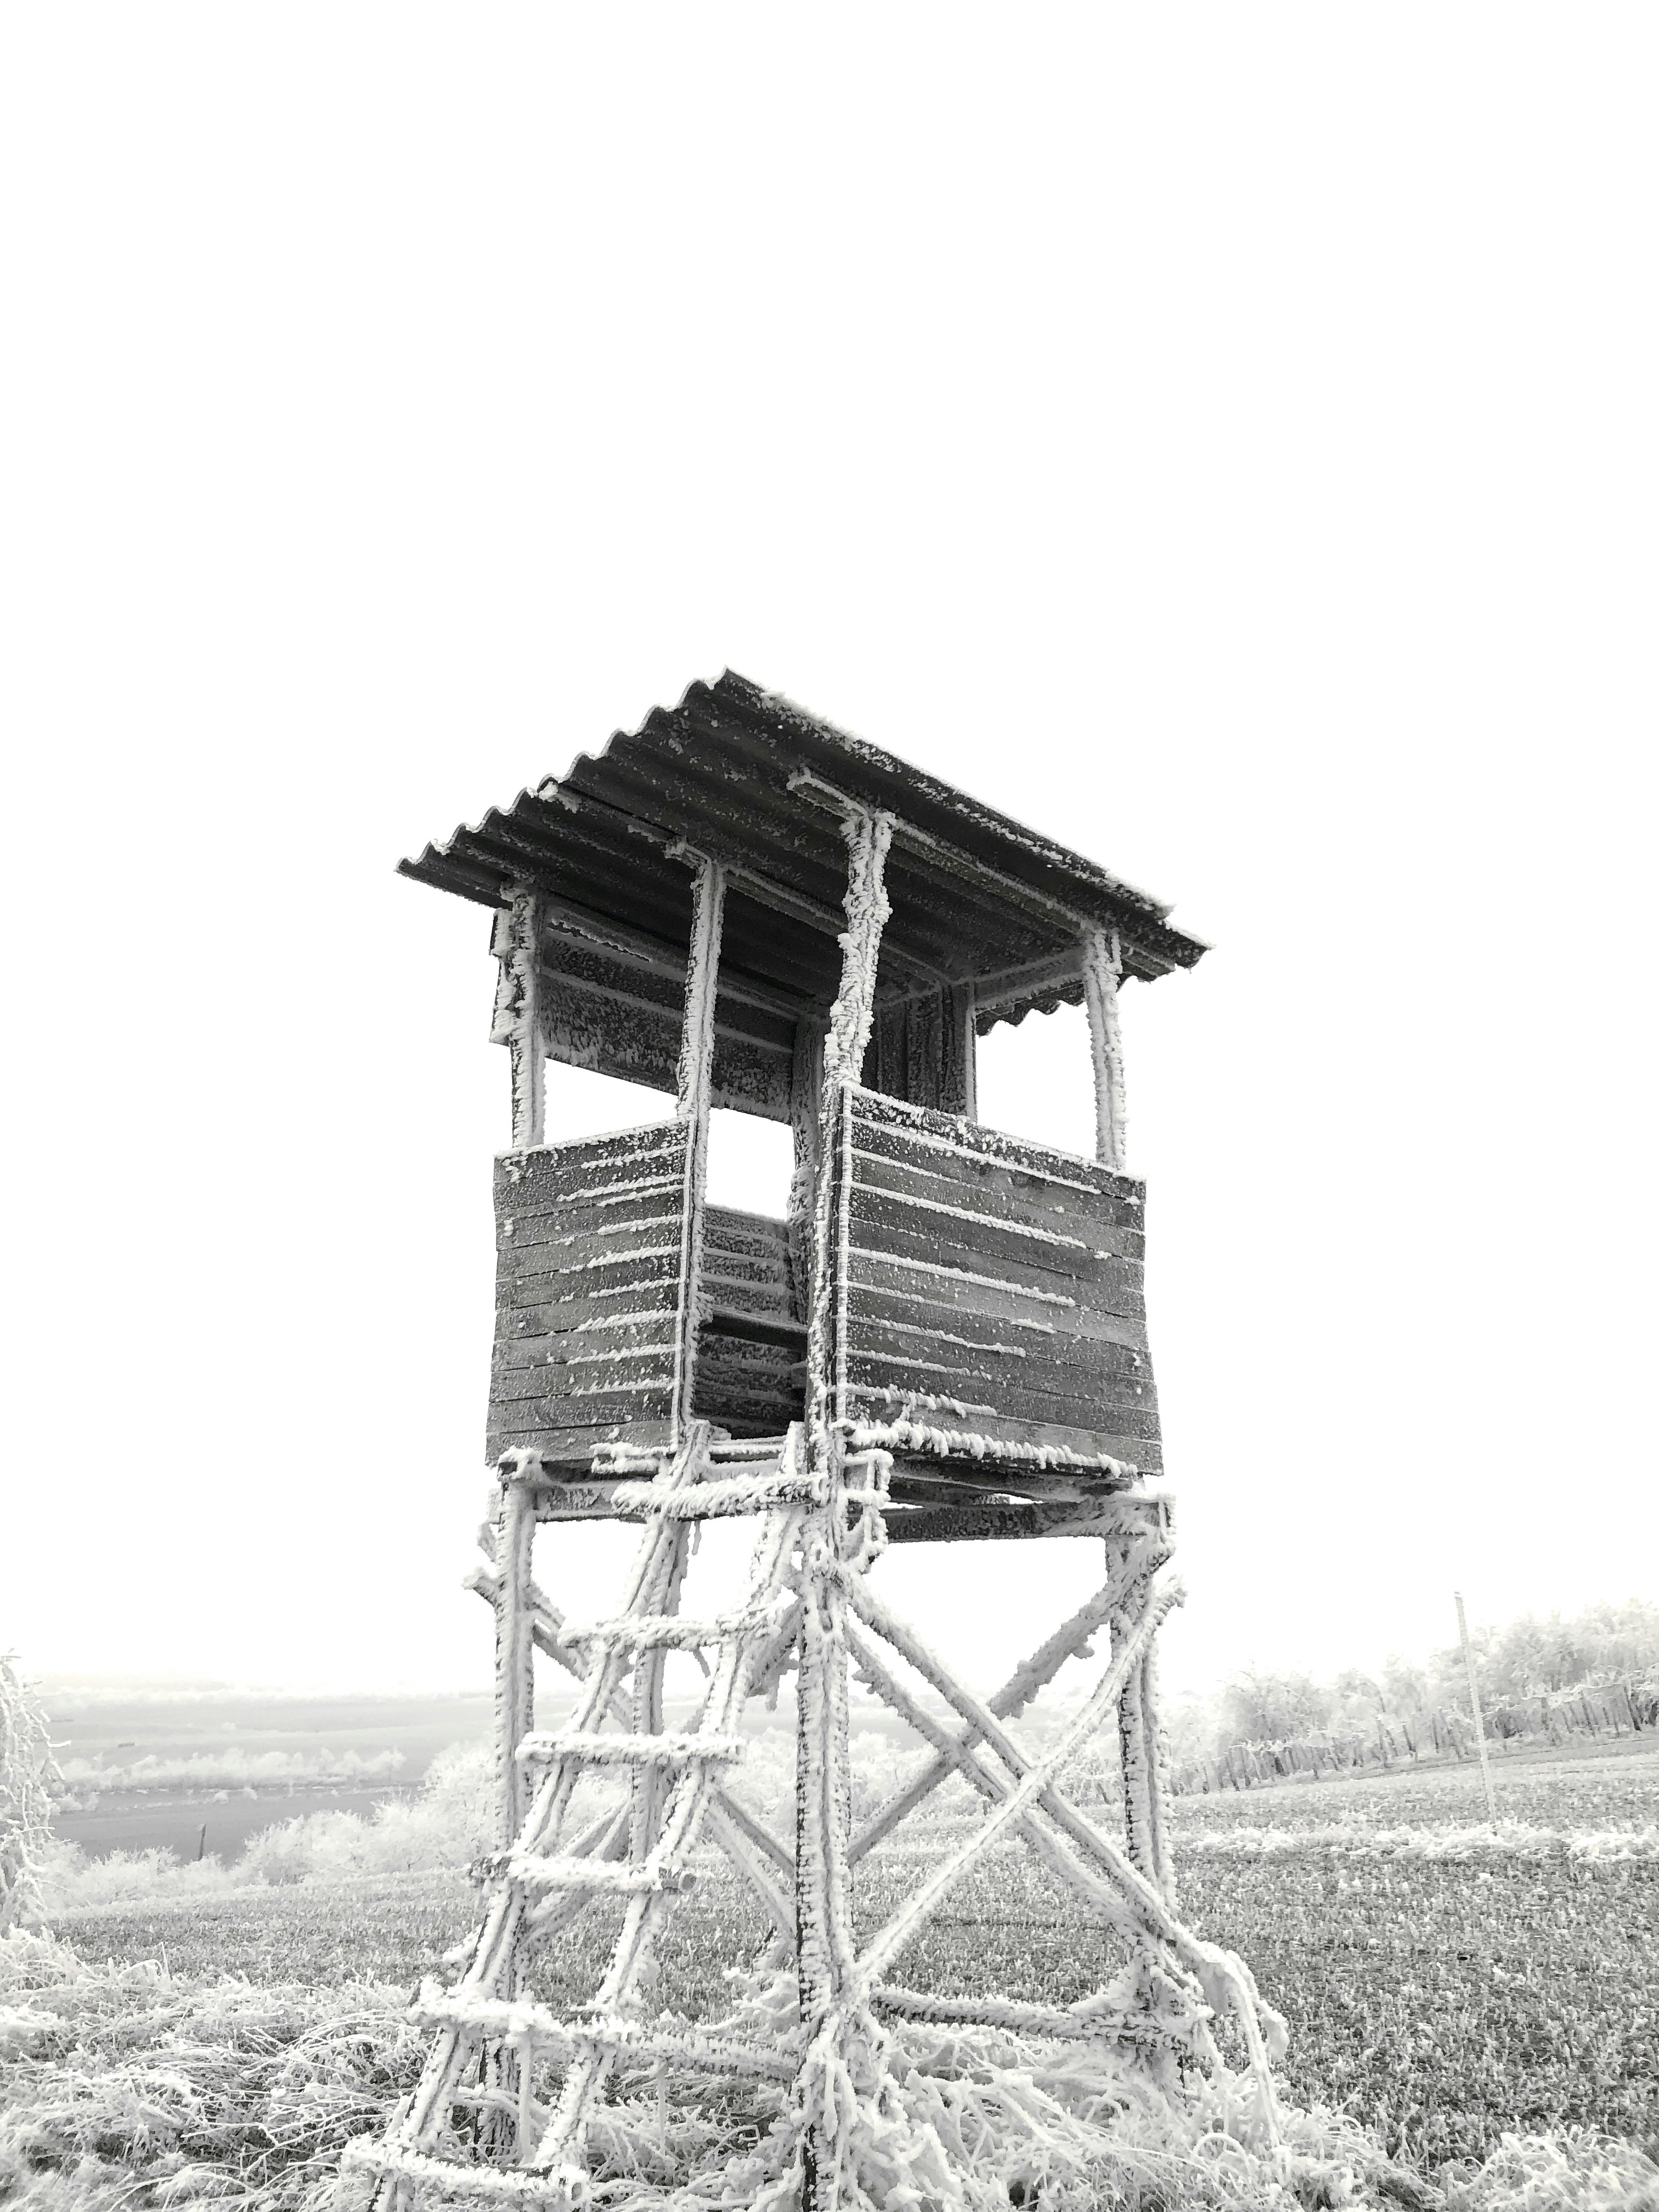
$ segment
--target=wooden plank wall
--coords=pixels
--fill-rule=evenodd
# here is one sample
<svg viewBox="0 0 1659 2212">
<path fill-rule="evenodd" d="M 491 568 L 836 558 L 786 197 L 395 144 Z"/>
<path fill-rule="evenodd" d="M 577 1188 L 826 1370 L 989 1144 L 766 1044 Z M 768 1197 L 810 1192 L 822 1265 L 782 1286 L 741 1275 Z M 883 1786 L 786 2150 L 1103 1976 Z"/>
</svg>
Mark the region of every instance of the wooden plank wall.
<svg viewBox="0 0 1659 2212">
<path fill-rule="evenodd" d="M 706 1210 L 702 1285 L 703 1315 L 699 1334 L 693 1410 L 740 1437 L 781 1435 L 804 1413 L 805 1331 L 793 1278 L 787 1225 L 782 1220 L 709 1206 Z"/>
<path fill-rule="evenodd" d="M 681 1237 L 687 1165 L 687 1127 L 673 1123 L 502 1156 L 496 1162 L 497 1310 L 486 1449 L 492 1462 L 508 1448 L 526 1447 L 584 1462 L 593 1444 L 623 1435 L 645 1445 L 669 1442 L 672 1433 L 677 1337 L 682 1325 Z"/>
<path fill-rule="evenodd" d="M 846 1292 L 834 1349 L 839 1414 L 870 1422 L 902 1419 L 1015 1444 L 1049 1444 L 1130 1462 L 1146 1474 L 1161 1471 L 1158 1417 L 1146 1335 L 1143 1289 L 1142 1185 L 1103 1167 L 867 1091 L 851 1091 L 831 1153 L 840 1220 L 836 1256 Z"/>
<path fill-rule="evenodd" d="M 972 986 L 945 987 L 894 1001 L 878 1003 L 862 1074 L 869 1088 L 884 1095 L 955 1115 L 970 1111 L 973 1079 L 969 1060 L 974 1005 Z"/>
<path fill-rule="evenodd" d="M 684 1021 L 684 976 L 664 973 L 576 937 L 546 935 L 537 988 L 547 1055 L 556 1060 L 674 1093 Z M 717 994 L 711 1103 L 776 1120 L 788 1119 L 795 1024 L 791 1018 L 726 992 Z"/>
</svg>

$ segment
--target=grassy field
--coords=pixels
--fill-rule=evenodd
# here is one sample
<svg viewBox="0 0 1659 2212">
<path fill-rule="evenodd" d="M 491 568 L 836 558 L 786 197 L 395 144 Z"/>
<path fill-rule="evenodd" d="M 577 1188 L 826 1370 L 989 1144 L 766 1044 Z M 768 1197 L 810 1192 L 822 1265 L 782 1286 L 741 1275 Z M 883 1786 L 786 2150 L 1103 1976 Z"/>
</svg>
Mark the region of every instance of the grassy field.
<svg viewBox="0 0 1659 2212">
<path fill-rule="evenodd" d="M 1284 2079 L 1294 2099 L 1346 2110 L 1419 2167 L 1486 2156 L 1505 2133 L 1584 2124 L 1637 2142 L 1659 2143 L 1659 1857 L 1607 1854 L 1647 1849 L 1659 1810 L 1659 1756 L 1639 1741 L 1563 1754 L 1544 1747 L 1504 1764 L 1497 1835 L 1470 1835 L 1483 1811 L 1473 1770 L 1407 1771 L 1177 1801 L 1175 1814 L 1183 1909 L 1202 1934 L 1242 1953 L 1292 2029 Z M 164 1959 L 175 1973 L 243 1973 L 256 1982 L 414 1984 L 471 1926 L 473 1893 L 460 1876 L 416 1874 L 252 1890 L 65 1916 L 62 1929 L 86 1959 Z M 1111 1948 L 1015 1846 L 998 1855 L 927 1929 L 902 1962 L 900 1978 L 914 1984 L 1070 1998 L 1094 1987 L 1115 1966 Z M 663 1956 L 662 2002 L 695 2014 L 722 2008 L 722 1968 L 762 1935 L 741 1890 L 711 1869 L 712 1878 L 682 1905 Z M 947 1834 L 975 1817 L 959 1805 L 924 1831 L 904 1830 L 860 1881 L 860 1919 L 873 1928 Z M 611 1917 L 593 1907 L 576 1947 L 543 1985 L 555 2002 L 586 1995 Z"/>
</svg>

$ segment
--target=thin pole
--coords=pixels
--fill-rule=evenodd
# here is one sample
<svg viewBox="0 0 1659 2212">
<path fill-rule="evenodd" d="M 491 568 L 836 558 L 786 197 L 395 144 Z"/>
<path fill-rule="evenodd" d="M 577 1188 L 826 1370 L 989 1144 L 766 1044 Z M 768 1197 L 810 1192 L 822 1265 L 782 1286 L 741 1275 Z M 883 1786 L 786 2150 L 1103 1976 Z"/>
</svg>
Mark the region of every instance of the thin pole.
<svg viewBox="0 0 1659 2212">
<path fill-rule="evenodd" d="M 1461 1591 L 1454 1593 L 1458 1620 L 1461 1643 L 1466 1668 L 1478 1752 L 1489 1820 L 1495 1825 L 1497 1815 L 1484 1729 L 1484 1718 L 1480 1697 L 1475 1665 L 1468 1635 L 1463 1598 Z"/>
<path fill-rule="evenodd" d="M 1126 1155 L 1126 1121 L 1124 1065 L 1118 1005 L 1118 988 L 1121 972 L 1121 949 L 1117 935 L 1096 928 L 1085 933 L 1083 949 L 1083 978 L 1089 1022 L 1096 1097 L 1097 1161 L 1111 1170 L 1123 1171 Z"/>
<path fill-rule="evenodd" d="M 516 1151 L 541 1146 L 544 1138 L 544 1052 L 539 1004 L 540 937 L 544 903 L 541 894 L 530 884 L 514 884 L 509 901 L 497 916 L 494 948 L 501 966 L 492 1038 L 508 1045 L 511 1057 L 512 1148 Z"/>
</svg>

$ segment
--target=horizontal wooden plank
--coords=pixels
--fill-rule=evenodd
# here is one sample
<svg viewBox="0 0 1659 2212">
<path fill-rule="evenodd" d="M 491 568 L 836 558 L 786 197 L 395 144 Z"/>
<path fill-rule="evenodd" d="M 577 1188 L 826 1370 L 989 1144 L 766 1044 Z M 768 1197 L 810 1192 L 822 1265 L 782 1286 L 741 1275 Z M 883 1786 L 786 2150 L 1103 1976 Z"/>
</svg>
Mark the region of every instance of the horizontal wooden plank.
<svg viewBox="0 0 1659 2212">
<path fill-rule="evenodd" d="M 1140 1285 L 1140 1258 L 1118 1255 L 1079 1240 L 1022 1224 L 994 1223 L 914 1199 L 872 1189 L 855 1182 L 848 1210 L 854 1243 L 949 1261 L 957 1260 L 988 1273 L 1014 1273 L 1016 1279 L 1060 1288 L 1100 1282 Z"/>
<path fill-rule="evenodd" d="M 642 1346 L 631 1352 L 601 1353 L 570 1362 L 557 1358 L 532 1363 L 522 1367 L 500 1367 L 492 1370 L 490 1390 L 491 1405 L 501 1406 L 525 1398 L 575 1397 L 639 1392 L 646 1389 L 672 1392 L 675 1349 L 671 1346 Z"/>
<path fill-rule="evenodd" d="M 789 1120 L 793 1053 L 717 1030 L 711 1066 L 711 1103 L 714 1105 L 777 1121 Z"/>
<path fill-rule="evenodd" d="M 799 1389 L 730 1387 L 714 1376 L 697 1378 L 694 1390 L 694 1410 L 697 1416 L 723 1428 L 738 1420 L 757 1425 L 766 1433 L 782 1435 L 791 1423 L 803 1419 L 804 1395 Z"/>
<path fill-rule="evenodd" d="M 709 1258 L 699 1277 L 700 1286 L 706 1302 L 735 1306 L 738 1310 L 775 1313 L 781 1316 L 793 1316 L 794 1310 L 788 1280 L 759 1266 L 750 1267 L 723 1255 Z"/>
<path fill-rule="evenodd" d="M 1016 1449 L 1024 1446 L 1069 1451 L 1085 1459 L 1102 1455 L 1134 1465 L 1144 1474 L 1162 1472 L 1161 1448 L 1156 1439 L 1142 1439 L 1054 1424 L 1000 1417 L 994 1421 L 963 1419 L 940 1413 L 911 1425 L 932 1429 L 948 1437 L 956 1434 L 988 1438 L 993 1452 L 997 1443 Z M 892 1426 L 892 1414 L 878 1403 L 849 1389 L 849 1418 L 870 1430 Z M 931 1456 L 918 1449 L 918 1458 Z"/>
<path fill-rule="evenodd" d="M 1042 1420 L 1081 1420 L 1085 1427 L 1120 1427 L 1118 1419 L 1101 1420 L 1103 1407 L 1157 1414 L 1157 1395 L 1150 1370 L 1120 1370 L 1114 1374 L 1010 1359 L 998 1364 L 972 1358 L 949 1358 L 903 1343 L 869 1343 L 861 1337 L 848 1346 L 844 1374 L 859 1382 L 888 1382 L 896 1389 L 918 1389 Z M 1121 1422 L 1136 1433 L 1148 1433 L 1139 1419 Z"/>
<path fill-rule="evenodd" d="M 886 1127 L 903 1130 L 937 1150 L 1021 1170 L 1057 1184 L 1069 1183 L 1080 1191 L 1144 1196 L 1144 1183 L 1092 1161 L 985 1127 L 976 1122 L 921 1108 L 860 1087 L 850 1093 L 856 1130 Z"/>
<path fill-rule="evenodd" d="M 682 1158 L 634 1163 L 630 1173 L 615 1173 L 602 1182 L 556 1188 L 550 1181 L 529 1182 L 497 1189 L 497 1218 L 526 1221 L 588 1213 L 597 1216 L 644 1206 L 657 1207 L 671 1205 L 684 1188 L 685 1164 Z"/>
<path fill-rule="evenodd" d="M 1139 1261 L 1073 1253 L 1054 1255 L 1069 1265 L 1044 1264 L 1010 1251 L 986 1249 L 1004 1240 L 987 1237 L 984 1243 L 954 1239 L 947 1243 L 928 1222 L 895 1200 L 854 1188 L 850 1203 L 850 1235 L 853 1251 L 916 1261 L 931 1267 L 952 1269 L 989 1287 L 1024 1289 L 1046 1294 L 1058 1304 L 1085 1306 L 1144 1319 L 1143 1273 Z"/>
<path fill-rule="evenodd" d="M 584 1258 L 572 1258 L 554 1246 L 536 1247 L 520 1254 L 509 1252 L 499 1257 L 497 1267 L 497 1304 L 517 1305 L 547 1303 L 554 1285 L 575 1296 L 620 1285 L 631 1279 L 647 1281 L 678 1274 L 682 1253 L 678 1238 L 670 1243 L 653 1230 L 651 1243 L 622 1249 L 609 1246 Z"/>
<path fill-rule="evenodd" d="M 655 1385 L 634 1390 L 614 1390 L 603 1394 L 572 1393 L 556 1397 L 503 1400 L 491 1413 L 492 1429 L 500 1420 L 504 1426 L 509 1419 L 514 1429 L 559 1428 L 671 1418 L 672 1411 L 672 1390 Z"/>
<path fill-rule="evenodd" d="M 705 1215 L 704 1239 L 706 1250 L 774 1261 L 787 1267 L 788 1260 L 787 1225 L 761 1216 L 743 1215 L 708 1206 Z"/>
<path fill-rule="evenodd" d="M 541 1451 L 553 1462 L 585 1470 L 593 1450 L 601 1443 L 624 1442 L 644 1451 L 669 1448 L 674 1433 L 671 1419 L 642 1420 L 633 1419 L 587 1425 L 572 1424 L 560 1427 L 543 1426 L 491 1425 L 487 1442 L 487 1457 L 492 1463 L 510 1448 Z M 544 1501 L 550 1504 L 548 1517 L 559 1517 L 552 1504 L 557 1492 L 538 1492 L 538 1518 Z"/>
<path fill-rule="evenodd" d="M 651 1163 L 686 1157 L 686 1126 L 672 1120 L 605 1135 L 502 1152 L 495 1157 L 495 1182 L 544 1184 L 560 1190 L 580 1187 L 598 1187 L 605 1181 L 626 1177 Z"/>
<path fill-rule="evenodd" d="M 563 936 L 556 940 L 544 939 L 538 976 L 544 994 L 567 991 L 656 1014 L 672 1030 L 676 1049 L 683 1021 L 684 997 L 684 966 L 678 975 L 623 957 L 593 943 Z M 716 1030 L 757 1042 L 787 1054 L 793 1048 L 793 1018 L 722 988 L 717 991 Z"/>
<path fill-rule="evenodd" d="M 886 1533 L 891 1543 L 1012 1540 L 1072 1537 L 1100 1537 L 1115 1533 L 1120 1526 L 1103 1503 L 1073 1502 L 930 1505 L 893 1511 L 885 1516 Z"/>
<path fill-rule="evenodd" d="M 498 1224 L 498 1254 L 520 1253 L 539 1247 L 555 1248 L 580 1256 L 586 1248 L 599 1250 L 613 1248 L 619 1239 L 646 1236 L 654 1230 L 663 1233 L 657 1242 L 680 1232 L 683 1218 L 680 1188 L 671 1186 L 631 1200 L 621 1206 L 574 1207 L 526 1217 L 514 1213 L 503 1216 Z"/>
<path fill-rule="evenodd" d="M 752 1382 L 758 1387 L 797 1389 L 796 1373 L 805 1363 L 786 1345 L 757 1345 L 738 1336 L 712 1336 L 705 1331 L 696 1340 L 696 1372 L 726 1376 L 734 1382 Z"/>
<path fill-rule="evenodd" d="M 592 1328 L 602 1328 L 650 1316 L 657 1328 L 670 1327 L 678 1310 L 678 1285 L 674 1278 L 621 1286 L 598 1297 L 564 1297 L 538 1304 L 497 1308 L 496 1334 L 499 1341 L 510 1337 L 534 1337 Z"/>
<path fill-rule="evenodd" d="M 1006 1329 L 1011 1342 L 1031 1344 L 1048 1337 L 1084 1337 L 1146 1350 L 1146 1334 L 1144 1318 L 1104 1313 L 1070 1299 L 1037 1297 L 1026 1285 L 1000 1281 L 972 1270 L 854 1249 L 850 1270 L 849 1298 L 872 1313 L 932 1322 L 969 1335 Z"/>
<path fill-rule="evenodd" d="M 849 1356 L 845 1367 L 847 1384 L 860 1394 L 860 1406 L 886 1391 L 954 1401 L 964 1408 L 961 1419 L 968 1425 L 1006 1417 L 1146 1437 L 1158 1435 L 1157 1403 L 1150 1389 L 1138 1395 L 1131 1383 L 1108 1384 L 1097 1390 L 1062 1387 L 1052 1377 L 1025 1383 L 963 1371 L 907 1364 L 887 1354 Z M 933 1413 L 924 1405 L 918 1405 L 915 1418 L 930 1421 Z"/>
<path fill-rule="evenodd" d="M 598 1358 L 635 1356 L 649 1346 L 673 1343 L 678 1316 L 674 1310 L 641 1316 L 626 1308 L 617 1321 L 595 1328 L 547 1332 L 498 1334 L 492 1352 L 492 1374 L 564 1366 L 592 1365 Z"/>
<path fill-rule="evenodd" d="M 1141 1345 L 1097 1336 L 1062 1336 L 991 1316 L 979 1318 L 854 1285 L 848 1290 L 848 1347 L 865 1352 L 889 1349 L 915 1358 L 933 1358 L 991 1374 L 1008 1374 L 1013 1378 L 1058 1370 L 1098 1381 L 1123 1375 L 1144 1383 L 1152 1379 L 1152 1365 Z"/>
<path fill-rule="evenodd" d="M 994 1218 L 1018 1220 L 1073 1234 L 1089 1242 L 1100 1231 L 1143 1231 L 1145 1206 L 1115 1192 L 1095 1193 L 1052 1182 L 994 1163 L 962 1160 L 914 1145 L 908 1132 L 854 1127 L 854 1174 L 866 1183 L 965 1206 Z"/>
</svg>

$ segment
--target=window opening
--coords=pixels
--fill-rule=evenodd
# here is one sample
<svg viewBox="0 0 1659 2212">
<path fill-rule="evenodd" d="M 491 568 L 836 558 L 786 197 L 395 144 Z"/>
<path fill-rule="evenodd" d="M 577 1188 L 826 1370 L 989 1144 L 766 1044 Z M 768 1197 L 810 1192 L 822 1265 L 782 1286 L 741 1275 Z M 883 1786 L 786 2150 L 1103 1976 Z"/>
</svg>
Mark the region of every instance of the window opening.
<svg viewBox="0 0 1659 2212">
<path fill-rule="evenodd" d="M 659 1125 L 673 1118 L 674 1099 L 661 1091 L 558 1061 L 548 1061 L 545 1076 L 544 1141 L 550 1146 L 604 1135 L 626 1129 Z"/>
<path fill-rule="evenodd" d="M 793 1139 L 790 1126 L 726 1108 L 714 1108 L 710 1115 L 707 1195 L 710 1204 L 782 1220 L 786 1216 L 793 1169 Z"/>
<path fill-rule="evenodd" d="M 1019 1024 L 1000 1023 L 977 1041 L 977 1117 L 982 1125 L 1086 1158 L 1094 1158 L 1096 1141 L 1094 1086 L 1088 1020 L 1083 1007 L 1062 1005 L 1051 1013 L 1030 1012 Z"/>
</svg>

